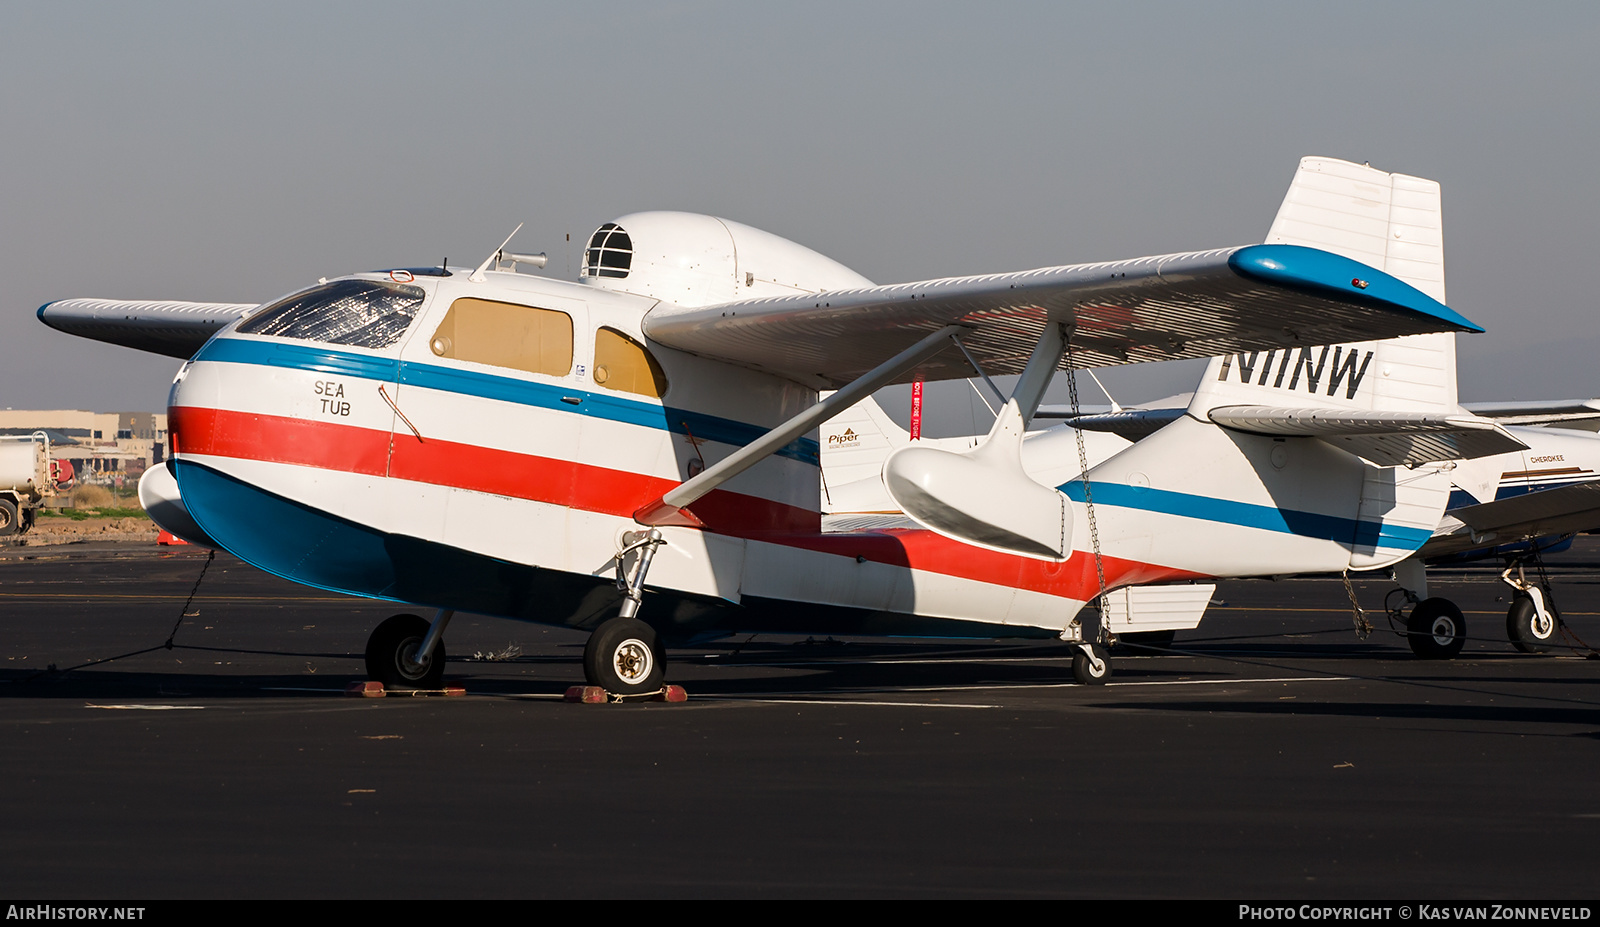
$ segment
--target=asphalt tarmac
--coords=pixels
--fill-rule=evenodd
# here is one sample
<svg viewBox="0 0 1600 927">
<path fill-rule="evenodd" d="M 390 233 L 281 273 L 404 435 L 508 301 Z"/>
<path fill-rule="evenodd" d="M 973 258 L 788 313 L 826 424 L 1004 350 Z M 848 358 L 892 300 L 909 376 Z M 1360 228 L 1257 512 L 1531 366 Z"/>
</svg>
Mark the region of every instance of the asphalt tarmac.
<svg viewBox="0 0 1600 927">
<path fill-rule="evenodd" d="M 669 679 L 690 691 L 687 704 L 567 705 L 559 696 L 582 679 L 583 634 L 461 614 L 448 629 L 448 677 L 466 696 L 350 698 L 368 631 L 397 608 L 296 587 L 218 554 L 181 619 L 206 552 L 119 543 L 0 549 L 0 895 L 35 899 L 625 897 L 1095 897 L 1263 899 L 1592 899 L 1600 894 L 1600 663 L 1573 654 L 1522 656 L 1503 639 L 1507 592 L 1490 565 L 1434 572 L 1431 590 L 1462 605 L 1472 639 L 1456 661 L 1420 662 L 1386 626 L 1381 580 L 1355 586 L 1380 630 L 1359 640 L 1338 579 L 1224 583 L 1202 627 L 1179 635 L 1170 655 L 1118 655 L 1110 686 L 1074 685 L 1067 646 L 1044 642 L 753 637 L 672 651 Z M 1557 604 L 1578 636 L 1600 645 L 1600 543 L 1588 538 L 1551 561 Z"/>
</svg>

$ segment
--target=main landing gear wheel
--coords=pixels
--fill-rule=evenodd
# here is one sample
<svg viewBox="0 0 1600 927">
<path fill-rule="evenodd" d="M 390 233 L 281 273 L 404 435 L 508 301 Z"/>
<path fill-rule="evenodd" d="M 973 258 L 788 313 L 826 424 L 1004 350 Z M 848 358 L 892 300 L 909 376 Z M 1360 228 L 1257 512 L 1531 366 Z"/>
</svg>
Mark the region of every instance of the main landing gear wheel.
<svg viewBox="0 0 1600 927">
<path fill-rule="evenodd" d="M 632 695 L 658 691 L 664 684 L 665 654 L 654 630 L 646 623 L 636 618 L 617 617 L 604 622 L 591 635 L 586 645 L 584 656 L 585 675 L 588 683 L 618 695 Z"/>
<path fill-rule="evenodd" d="M 1507 614 L 1507 628 L 1508 638 L 1516 649 L 1524 653 L 1541 653 L 1549 650 L 1556 637 L 1556 623 L 1553 616 L 1546 614 L 1541 616 L 1531 596 L 1525 593 L 1518 593 L 1514 597 Z"/>
<path fill-rule="evenodd" d="M 1422 659 L 1452 659 L 1461 652 L 1465 642 L 1465 622 L 1461 610 L 1449 600 L 1437 597 L 1424 600 L 1415 606 L 1407 622 L 1407 640 L 1415 655 Z"/>
<path fill-rule="evenodd" d="M 1073 657 L 1072 665 L 1074 677 L 1079 684 L 1088 685 L 1104 685 L 1112 674 L 1111 662 L 1108 651 L 1101 645 L 1087 645 L 1093 653 L 1093 658 L 1085 650 L 1085 645 L 1077 645 Z"/>
<path fill-rule="evenodd" d="M 365 655 L 368 677 L 389 686 L 423 689 L 441 689 L 446 657 L 443 639 L 438 641 L 429 657 L 420 664 L 416 662 L 416 655 L 429 630 L 430 622 L 416 615 L 400 614 L 386 619 L 372 632 L 367 644 Z"/>
</svg>

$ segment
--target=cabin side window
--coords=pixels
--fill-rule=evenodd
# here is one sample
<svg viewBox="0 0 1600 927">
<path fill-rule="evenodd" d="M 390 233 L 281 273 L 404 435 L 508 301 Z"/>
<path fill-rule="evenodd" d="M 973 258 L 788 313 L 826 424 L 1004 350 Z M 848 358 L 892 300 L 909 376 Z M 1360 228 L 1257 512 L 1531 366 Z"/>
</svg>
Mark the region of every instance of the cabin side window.
<svg viewBox="0 0 1600 927">
<path fill-rule="evenodd" d="M 607 389 L 659 398 L 666 393 L 667 380 L 659 364 L 644 346 L 626 335 L 613 329 L 602 327 L 596 331 L 593 377 L 596 383 Z"/>
<path fill-rule="evenodd" d="M 472 298 L 461 298 L 454 302 L 430 342 L 432 353 L 441 357 L 554 376 L 566 376 L 571 372 L 573 361 L 573 321 L 568 314 L 558 311 Z"/>
</svg>

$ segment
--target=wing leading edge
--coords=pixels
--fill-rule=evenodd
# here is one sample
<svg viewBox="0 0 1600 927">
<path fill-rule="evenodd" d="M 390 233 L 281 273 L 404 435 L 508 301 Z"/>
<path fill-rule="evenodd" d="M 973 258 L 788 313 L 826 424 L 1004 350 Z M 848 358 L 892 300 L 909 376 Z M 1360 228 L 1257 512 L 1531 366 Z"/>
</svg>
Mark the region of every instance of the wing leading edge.
<svg viewBox="0 0 1600 927">
<path fill-rule="evenodd" d="M 1251 246 L 992 275 L 955 278 L 689 308 L 660 304 L 644 317 L 644 333 L 667 346 L 835 389 L 931 332 L 953 323 L 970 329 L 961 341 L 988 374 L 1021 373 L 1047 320 L 1073 323 L 1072 353 L 1060 366 L 1083 368 L 1385 338 L 1436 331 L 1483 331 L 1442 303 L 1386 273 L 1329 252 L 1293 245 Z M 955 378 L 971 376 L 973 366 L 956 350 L 934 356 L 898 380 Z"/>
</svg>

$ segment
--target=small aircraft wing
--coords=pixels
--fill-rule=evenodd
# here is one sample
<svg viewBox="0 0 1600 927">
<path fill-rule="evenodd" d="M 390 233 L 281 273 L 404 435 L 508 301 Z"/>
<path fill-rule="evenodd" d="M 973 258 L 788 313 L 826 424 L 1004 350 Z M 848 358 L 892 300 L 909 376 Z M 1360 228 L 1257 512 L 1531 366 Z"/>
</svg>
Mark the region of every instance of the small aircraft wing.
<svg viewBox="0 0 1600 927">
<path fill-rule="evenodd" d="M 97 299 L 66 299 L 45 304 L 37 311 L 38 318 L 47 325 L 65 333 L 187 360 L 218 330 L 255 308 L 257 304 L 208 303 L 171 301 L 140 301 Z"/>
<path fill-rule="evenodd" d="M 1553 536 L 1600 528 L 1600 479 L 1450 510 L 1433 538 L 1422 547 L 1419 556 L 1429 558 L 1494 545 L 1508 544 L 1533 538 Z"/>
<path fill-rule="evenodd" d="M 974 276 L 692 307 L 659 304 L 646 315 L 643 326 L 648 337 L 673 348 L 779 374 L 822 388 L 839 388 L 929 334 L 952 324 L 969 329 L 960 339 L 988 375 L 1021 373 L 1048 320 L 1073 323 L 1072 350 L 1061 366 L 1083 368 L 1385 338 L 1433 331 L 1482 331 L 1448 307 L 1390 275 L 1336 254 L 1294 245 L 1251 246 L 992 275 Z M 896 381 L 969 377 L 974 370 L 960 351 L 945 351 L 921 362 Z"/>
<path fill-rule="evenodd" d="M 1413 465 L 1437 461 L 1471 459 L 1526 449 L 1526 445 L 1492 420 L 1470 416 L 1425 412 L 1363 411 L 1237 405 L 1214 408 L 1208 413 L 1213 422 L 1224 427 L 1255 434 L 1316 437 L 1382 466 Z"/>
<path fill-rule="evenodd" d="M 1474 403 L 1463 404 L 1464 408 L 1476 415 L 1494 419 L 1503 425 L 1536 425 L 1560 422 L 1600 419 L 1600 399 L 1582 400 L 1560 400 Z"/>
<path fill-rule="evenodd" d="M 1073 415 L 1069 410 L 1062 411 L 1057 407 L 1042 407 L 1034 419 L 1060 419 L 1070 427 L 1091 431 L 1109 432 L 1130 441 L 1136 442 L 1151 435 L 1186 413 L 1184 408 L 1147 409 Z"/>
</svg>

